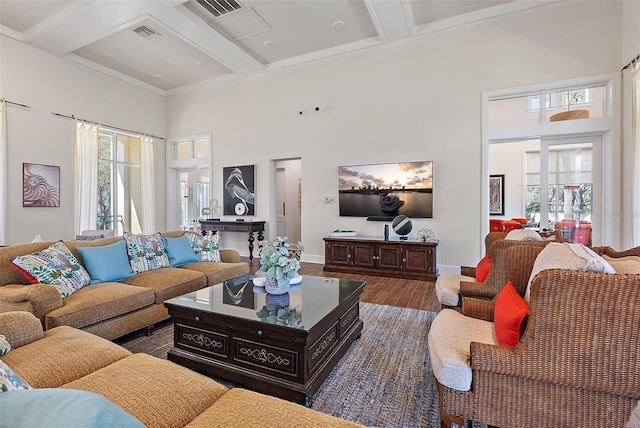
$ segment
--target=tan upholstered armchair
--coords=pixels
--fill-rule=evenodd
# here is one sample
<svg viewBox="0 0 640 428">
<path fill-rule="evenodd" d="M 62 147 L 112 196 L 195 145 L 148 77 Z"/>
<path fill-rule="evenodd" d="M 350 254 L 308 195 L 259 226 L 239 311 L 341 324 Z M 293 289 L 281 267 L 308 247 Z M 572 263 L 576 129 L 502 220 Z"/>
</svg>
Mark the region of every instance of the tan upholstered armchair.
<svg viewBox="0 0 640 428">
<path fill-rule="evenodd" d="M 472 374 L 472 382 L 470 391 L 461 391 L 440 385 L 442 413 L 502 427 L 541 427 L 582 426 L 586 427 L 623 426 L 640 398 L 640 291 L 640 276 L 581 272 L 554 269 L 541 272 L 532 283 L 531 310 L 527 328 L 517 347 L 508 348 L 474 342 L 470 344 L 470 363 Z"/>
</svg>

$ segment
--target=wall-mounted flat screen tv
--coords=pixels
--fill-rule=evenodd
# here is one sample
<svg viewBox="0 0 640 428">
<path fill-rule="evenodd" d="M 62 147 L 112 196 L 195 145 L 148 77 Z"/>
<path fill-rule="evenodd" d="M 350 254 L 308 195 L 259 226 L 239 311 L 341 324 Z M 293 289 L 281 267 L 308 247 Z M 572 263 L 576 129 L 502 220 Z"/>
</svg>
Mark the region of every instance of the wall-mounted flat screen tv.
<svg viewBox="0 0 640 428">
<path fill-rule="evenodd" d="M 340 216 L 373 217 L 393 217 L 399 215 L 405 215 L 410 218 L 433 218 L 433 212 L 433 161 L 415 161 L 409 162 L 343 166 L 338 166 L 339 206 Z"/>
</svg>

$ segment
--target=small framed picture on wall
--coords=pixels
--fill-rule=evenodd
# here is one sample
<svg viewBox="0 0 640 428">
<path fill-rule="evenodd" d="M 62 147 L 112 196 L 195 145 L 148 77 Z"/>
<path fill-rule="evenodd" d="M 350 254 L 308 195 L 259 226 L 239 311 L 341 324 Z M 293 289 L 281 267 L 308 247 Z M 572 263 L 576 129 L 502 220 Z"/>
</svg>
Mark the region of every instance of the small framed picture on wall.
<svg viewBox="0 0 640 428">
<path fill-rule="evenodd" d="M 60 167 L 56 166 L 30 163 L 23 163 L 23 207 L 60 207 Z"/>
<path fill-rule="evenodd" d="M 504 198 L 505 186 L 504 181 L 505 175 L 504 174 L 500 175 L 490 175 L 489 184 L 489 215 L 504 215 Z"/>
</svg>

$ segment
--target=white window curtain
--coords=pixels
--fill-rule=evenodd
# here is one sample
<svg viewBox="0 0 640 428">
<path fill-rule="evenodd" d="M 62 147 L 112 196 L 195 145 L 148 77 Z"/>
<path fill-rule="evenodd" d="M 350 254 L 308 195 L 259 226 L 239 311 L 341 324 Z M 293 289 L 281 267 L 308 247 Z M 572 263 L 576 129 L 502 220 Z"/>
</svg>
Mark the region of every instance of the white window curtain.
<svg viewBox="0 0 640 428">
<path fill-rule="evenodd" d="M 631 134 L 633 151 L 632 166 L 633 175 L 632 188 L 632 213 L 633 245 L 636 246 L 640 245 L 640 61 L 635 60 L 632 62 L 633 68 L 631 73 L 632 89 L 632 101 Z"/>
<path fill-rule="evenodd" d="M 6 103 L 3 98 L 0 102 L 0 245 L 7 245 L 8 241 L 7 232 L 8 234 L 8 172 L 6 130 Z"/>
<path fill-rule="evenodd" d="M 76 205 L 75 216 L 75 226 L 76 234 L 80 235 L 83 230 L 95 230 L 97 226 L 98 176 L 99 129 L 98 124 L 81 121 L 77 121 L 76 125 L 75 142 L 75 201 Z"/>
<path fill-rule="evenodd" d="M 147 135 L 141 134 L 140 139 L 141 150 L 140 163 L 142 203 L 142 229 L 144 234 L 150 234 L 155 232 L 155 190 L 153 168 L 154 170 L 153 157 L 154 153 L 153 148 L 153 138 Z"/>
</svg>

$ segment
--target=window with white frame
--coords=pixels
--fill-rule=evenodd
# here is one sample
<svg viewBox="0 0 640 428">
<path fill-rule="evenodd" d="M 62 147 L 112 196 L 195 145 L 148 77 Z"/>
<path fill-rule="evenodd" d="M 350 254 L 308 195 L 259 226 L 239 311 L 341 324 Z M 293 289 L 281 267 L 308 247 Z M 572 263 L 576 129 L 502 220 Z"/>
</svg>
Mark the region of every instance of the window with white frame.
<svg viewBox="0 0 640 428">
<path fill-rule="evenodd" d="M 98 191 L 97 230 L 114 230 L 116 235 L 120 235 L 125 231 L 133 233 L 142 233 L 142 213 L 141 183 L 140 162 L 140 140 L 138 136 L 129 135 L 106 128 L 100 128 L 99 137 Z"/>
<path fill-rule="evenodd" d="M 172 201 L 167 204 L 167 224 L 172 228 L 177 228 L 186 230 L 199 228 L 198 220 L 215 216 L 217 207 L 212 205 L 210 175 L 211 151 L 211 134 L 198 135 L 174 139 L 167 141 L 167 201 Z"/>
</svg>

